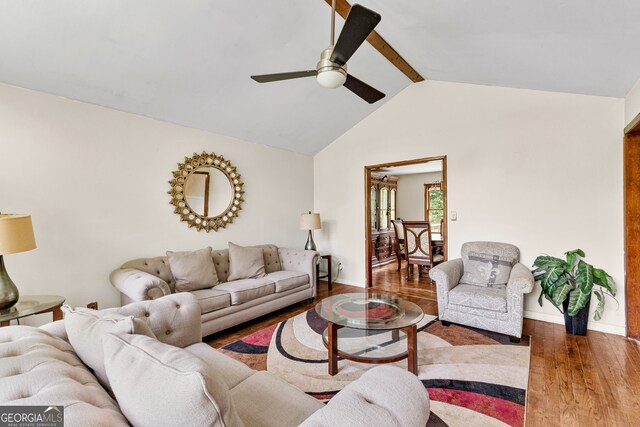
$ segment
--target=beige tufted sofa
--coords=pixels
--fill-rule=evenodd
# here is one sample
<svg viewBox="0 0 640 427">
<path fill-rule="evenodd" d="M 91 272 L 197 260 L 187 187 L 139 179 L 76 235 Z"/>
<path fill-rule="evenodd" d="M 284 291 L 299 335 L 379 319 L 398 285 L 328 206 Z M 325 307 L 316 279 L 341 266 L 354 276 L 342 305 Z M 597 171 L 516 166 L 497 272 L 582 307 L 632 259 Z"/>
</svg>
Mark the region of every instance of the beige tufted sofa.
<svg viewBox="0 0 640 427">
<path fill-rule="evenodd" d="M 261 245 L 264 257 L 266 276 L 258 279 L 246 279 L 227 282 L 229 271 L 229 255 L 227 249 L 211 251 L 220 284 L 208 289 L 204 289 L 191 292 L 197 299 L 201 308 L 203 337 L 304 300 L 315 298 L 316 266 L 320 255 L 314 251 L 278 248 L 274 245 Z M 156 257 L 129 261 L 110 274 L 110 281 L 121 293 L 121 301 L 123 305 L 131 302 L 156 299 L 175 292 L 175 280 L 169 267 L 167 257 Z"/>
<path fill-rule="evenodd" d="M 326 405 L 279 378 L 263 371 L 256 371 L 201 342 L 200 308 L 195 298 L 187 293 L 179 293 L 154 300 L 135 303 L 120 308 L 105 310 L 144 319 L 159 341 L 185 350 L 205 362 L 208 374 L 222 378 L 233 407 L 242 422 L 237 427 L 286 427 L 291 426 L 320 427 L 342 425 L 384 425 L 424 427 L 429 416 L 429 399 L 424 387 L 415 376 L 400 368 L 389 366 L 382 366 L 374 368 L 346 387 Z M 38 328 L 27 326 L 12 326 L 0 328 L 0 405 L 64 405 L 65 427 L 87 426 L 100 427 L 129 425 L 116 400 L 104 390 L 89 368 L 84 365 L 66 338 L 64 319 Z"/>
</svg>

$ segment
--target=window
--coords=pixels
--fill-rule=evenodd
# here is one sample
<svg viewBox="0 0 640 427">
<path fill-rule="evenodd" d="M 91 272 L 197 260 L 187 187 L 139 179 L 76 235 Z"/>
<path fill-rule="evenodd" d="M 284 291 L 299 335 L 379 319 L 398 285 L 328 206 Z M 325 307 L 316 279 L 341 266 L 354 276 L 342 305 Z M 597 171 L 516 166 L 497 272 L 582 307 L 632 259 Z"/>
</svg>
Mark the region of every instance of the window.
<svg viewBox="0 0 640 427">
<path fill-rule="evenodd" d="M 384 229 L 389 228 L 388 219 L 388 197 L 389 189 L 386 187 L 382 187 L 380 190 L 380 229 Z"/>
<path fill-rule="evenodd" d="M 389 213 L 389 217 L 392 221 L 396 219 L 396 191 L 395 189 L 391 189 L 390 194 L 390 202 L 389 207 L 390 205 Z"/>
<path fill-rule="evenodd" d="M 425 199 L 426 217 L 430 223 L 434 231 L 440 231 L 440 223 L 444 216 L 444 200 L 442 188 L 440 183 L 435 183 L 431 184 L 425 184 Z"/>
</svg>

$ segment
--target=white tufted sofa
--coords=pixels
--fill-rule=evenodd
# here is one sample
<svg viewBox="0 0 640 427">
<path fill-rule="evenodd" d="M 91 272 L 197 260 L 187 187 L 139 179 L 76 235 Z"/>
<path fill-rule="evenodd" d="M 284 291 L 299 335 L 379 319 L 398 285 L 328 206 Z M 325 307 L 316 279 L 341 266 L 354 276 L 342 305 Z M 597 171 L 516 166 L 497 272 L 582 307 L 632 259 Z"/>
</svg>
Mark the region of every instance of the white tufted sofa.
<svg viewBox="0 0 640 427">
<path fill-rule="evenodd" d="M 212 288 L 192 291 L 201 306 L 202 334 L 206 336 L 304 300 L 315 298 L 316 266 L 320 255 L 314 251 L 278 248 L 274 245 L 261 245 L 264 254 L 266 276 L 258 279 L 246 279 L 227 282 L 229 271 L 229 259 L 228 250 L 212 250 L 212 256 L 220 283 Z M 129 261 L 110 274 L 110 281 L 121 293 L 121 301 L 123 305 L 131 302 L 156 299 L 175 292 L 175 280 L 169 267 L 167 257 L 156 257 Z"/>
<path fill-rule="evenodd" d="M 245 427 L 286 427 L 290 426 L 323 427 L 342 425 L 364 426 L 368 425 L 391 426 L 424 427 L 429 416 L 429 399 L 424 387 L 415 376 L 400 368 L 389 366 L 382 366 L 374 368 L 346 387 L 326 405 L 279 378 L 263 371 L 256 371 L 201 342 L 200 308 L 195 298 L 187 293 L 179 293 L 154 300 L 135 303 L 116 309 L 109 310 L 145 320 L 160 342 L 182 348 L 206 362 L 208 374 L 222 378 L 234 409 Z M 38 328 L 27 326 L 12 326 L 0 328 L 0 405 L 64 405 L 65 427 L 86 426 L 99 427 L 130 425 L 121 412 L 117 401 L 103 389 L 91 371 L 83 364 L 66 338 L 64 319 Z"/>
</svg>

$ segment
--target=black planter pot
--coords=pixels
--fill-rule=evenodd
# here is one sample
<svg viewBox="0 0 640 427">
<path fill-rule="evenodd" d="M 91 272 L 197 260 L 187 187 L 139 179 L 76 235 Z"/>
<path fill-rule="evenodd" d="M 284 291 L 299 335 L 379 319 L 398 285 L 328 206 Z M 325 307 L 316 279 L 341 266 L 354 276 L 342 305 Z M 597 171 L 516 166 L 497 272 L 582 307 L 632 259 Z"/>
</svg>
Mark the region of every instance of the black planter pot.
<svg viewBox="0 0 640 427">
<path fill-rule="evenodd" d="M 575 316 L 569 316 L 568 311 L 569 297 L 563 303 L 564 318 L 565 322 L 566 332 L 573 334 L 571 335 L 585 336 L 587 332 L 587 326 L 589 318 L 590 297 L 585 307 L 578 312 Z"/>
</svg>

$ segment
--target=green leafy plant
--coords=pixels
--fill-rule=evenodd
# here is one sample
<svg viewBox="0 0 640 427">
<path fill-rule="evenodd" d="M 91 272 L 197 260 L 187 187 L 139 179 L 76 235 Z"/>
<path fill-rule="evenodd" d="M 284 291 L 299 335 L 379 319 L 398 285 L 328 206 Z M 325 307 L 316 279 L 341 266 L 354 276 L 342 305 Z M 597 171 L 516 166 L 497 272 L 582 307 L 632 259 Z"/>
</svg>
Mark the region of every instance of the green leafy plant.
<svg viewBox="0 0 640 427">
<path fill-rule="evenodd" d="M 583 260 L 585 253 L 580 248 L 565 253 L 565 260 L 550 256 L 539 256 L 535 261 L 532 267 L 536 267 L 533 271 L 534 279 L 540 282 L 542 288 L 538 301 L 542 307 L 543 296 L 561 311 L 560 307 L 567 298 L 569 298 L 567 313 L 571 316 L 575 316 L 589 301 L 593 292 L 599 301 L 594 314 L 594 320 L 600 320 L 605 307 L 605 293 L 615 299 L 616 287 L 612 277 L 602 269 L 595 268 Z M 594 289 L 594 285 L 599 288 Z"/>
</svg>

